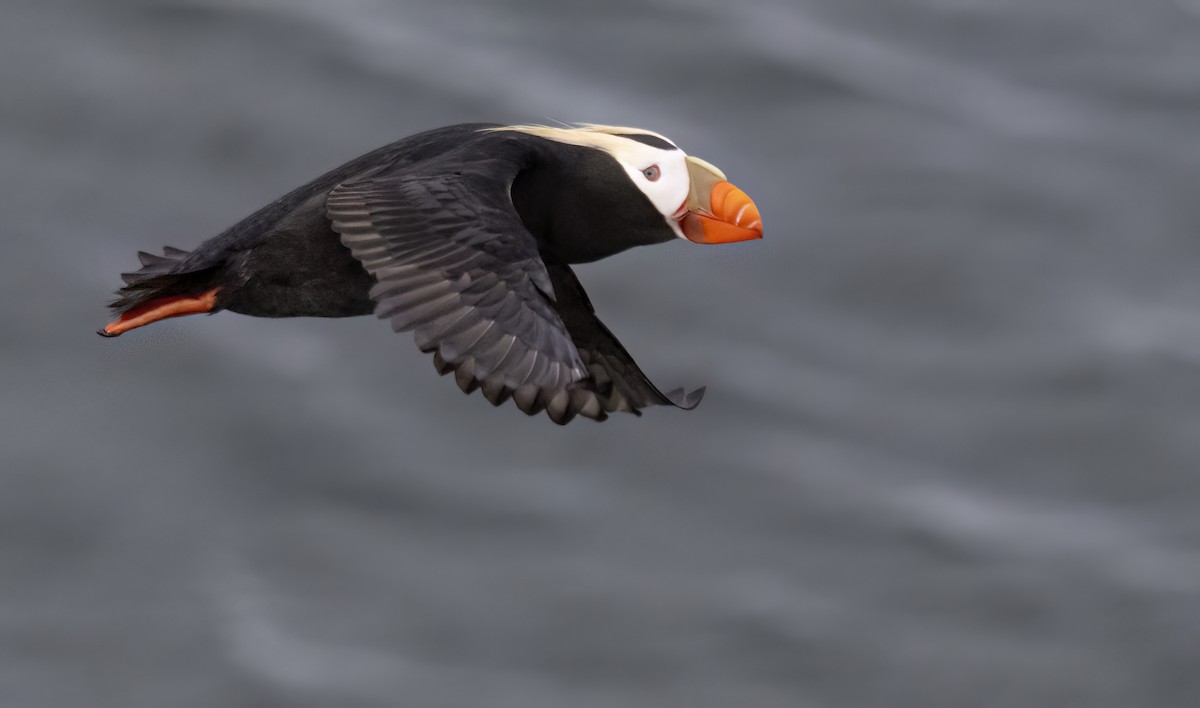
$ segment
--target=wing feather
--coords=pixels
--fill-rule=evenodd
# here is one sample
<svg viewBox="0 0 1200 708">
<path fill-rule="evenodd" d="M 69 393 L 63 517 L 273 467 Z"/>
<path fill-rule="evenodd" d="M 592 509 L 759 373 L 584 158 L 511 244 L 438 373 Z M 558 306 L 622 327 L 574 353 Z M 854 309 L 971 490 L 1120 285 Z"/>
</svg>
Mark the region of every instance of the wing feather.
<svg viewBox="0 0 1200 708">
<path fill-rule="evenodd" d="M 599 420 L 616 410 L 635 412 L 648 405 L 697 402 L 681 396 L 674 400 L 654 387 L 595 314 L 573 272 L 565 265 L 547 266 L 541 259 L 537 242 L 518 217 L 509 193 L 513 180 L 529 160 L 520 142 L 509 137 L 489 136 L 487 150 L 477 144 L 424 161 L 376 171 L 334 187 L 326 200 L 326 211 L 343 243 L 377 280 L 370 294 L 380 318 L 389 320 L 395 331 L 412 331 L 419 349 L 433 353 L 434 367 L 443 375 L 452 373 L 459 388 L 468 393 L 478 389 L 496 406 L 511 398 L 520 410 L 532 415 L 544 410 L 554 422 L 564 424 L 579 415 Z M 157 267 L 159 257 L 150 255 L 148 265 Z"/>
</svg>

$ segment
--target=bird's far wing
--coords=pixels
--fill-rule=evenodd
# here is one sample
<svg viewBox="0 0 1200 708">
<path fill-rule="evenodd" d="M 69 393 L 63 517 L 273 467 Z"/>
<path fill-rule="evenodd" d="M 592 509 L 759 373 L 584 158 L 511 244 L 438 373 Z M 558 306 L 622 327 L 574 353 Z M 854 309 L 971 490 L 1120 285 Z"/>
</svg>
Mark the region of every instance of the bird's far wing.
<svg viewBox="0 0 1200 708">
<path fill-rule="evenodd" d="M 566 265 L 549 265 L 547 270 L 556 295 L 554 307 L 570 334 L 590 377 L 584 384 L 587 396 L 581 400 L 606 412 L 625 411 L 640 414 L 639 409 L 651 405 L 671 404 L 684 409 L 691 409 L 698 405 L 705 391 L 704 386 L 687 393 L 681 388 L 664 394 L 651 382 L 608 328 L 599 320 L 589 299 L 571 268 Z"/>
<path fill-rule="evenodd" d="M 343 243 L 378 281 L 371 291 L 378 317 L 389 319 L 395 331 L 413 330 L 418 347 L 435 355 L 435 365 L 442 374 L 453 371 L 460 387 L 467 393 L 479 387 L 496 406 L 511 396 L 521 410 L 531 415 L 545 409 L 556 422 L 565 422 L 579 412 L 598 418 L 602 411 L 584 409 L 576 384 L 589 374 L 553 303 L 553 289 L 533 236 L 527 231 L 512 205 L 509 189 L 520 167 L 515 161 L 502 159 L 455 160 L 452 155 L 377 173 L 336 186 L 327 199 L 326 210 Z"/>
</svg>

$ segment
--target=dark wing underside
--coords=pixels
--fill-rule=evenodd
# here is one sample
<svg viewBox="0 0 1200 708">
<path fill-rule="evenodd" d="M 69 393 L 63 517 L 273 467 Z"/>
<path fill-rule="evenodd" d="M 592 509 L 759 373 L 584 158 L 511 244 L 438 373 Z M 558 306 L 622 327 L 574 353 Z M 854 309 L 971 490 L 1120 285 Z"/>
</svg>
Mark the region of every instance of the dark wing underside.
<svg viewBox="0 0 1200 708">
<path fill-rule="evenodd" d="M 554 265 L 547 268 L 557 299 L 554 306 L 567 328 L 590 375 L 587 386 L 589 396 L 596 399 L 600 408 L 605 412 L 624 411 L 639 414 L 638 409 L 653 405 L 667 404 L 690 410 L 698 405 L 705 391 L 704 386 L 688 393 L 679 388 L 664 394 L 647 377 L 612 333 L 595 314 L 593 307 L 581 284 L 570 267 L 563 265 Z"/>
<path fill-rule="evenodd" d="M 671 403 L 691 408 L 702 394 L 664 396 L 648 380 L 609 331 L 596 319 L 581 287 L 567 266 L 547 267 L 540 258 L 535 238 L 527 231 L 513 207 L 509 190 L 524 161 L 511 142 L 495 142 L 487 152 L 451 153 L 423 162 L 381 172 L 336 186 L 327 198 L 327 212 L 343 243 L 378 281 L 370 294 L 379 317 L 389 319 L 395 331 L 412 330 L 420 350 L 432 353 L 439 373 L 454 373 L 457 383 L 466 393 L 478 388 L 496 406 L 511 397 L 522 411 L 532 415 L 545 409 L 554 421 L 563 424 L 579 414 L 599 420 L 612 410 L 632 411 L 648 405 Z"/>
</svg>

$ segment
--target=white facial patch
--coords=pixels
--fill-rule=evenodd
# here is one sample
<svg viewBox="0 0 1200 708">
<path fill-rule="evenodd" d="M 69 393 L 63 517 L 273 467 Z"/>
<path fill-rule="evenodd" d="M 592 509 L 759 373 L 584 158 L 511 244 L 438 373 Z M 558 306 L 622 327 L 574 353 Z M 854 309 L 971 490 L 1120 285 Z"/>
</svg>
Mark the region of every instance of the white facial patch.
<svg viewBox="0 0 1200 708">
<path fill-rule="evenodd" d="M 667 149 L 644 143 L 626 136 L 643 135 L 674 145 L 670 140 L 656 133 L 641 129 L 590 124 L 572 128 L 560 128 L 544 126 L 521 125 L 486 129 L 490 132 L 513 131 L 526 133 L 563 143 L 599 149 L 611 155 L 623 168 L 631 180 L 646 196 L 679 238 L 685 237 L 675 216 L 688 199 L 690 188 L 690 179 L 686 153 L 679 149 Z"/>
</svg>

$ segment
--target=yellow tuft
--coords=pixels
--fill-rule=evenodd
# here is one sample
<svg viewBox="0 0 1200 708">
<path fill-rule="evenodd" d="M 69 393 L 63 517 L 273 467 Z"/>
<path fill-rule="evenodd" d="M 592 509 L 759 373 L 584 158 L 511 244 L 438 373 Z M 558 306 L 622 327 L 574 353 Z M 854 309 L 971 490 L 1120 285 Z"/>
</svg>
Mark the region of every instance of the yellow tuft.
<svg viewBox="0 0 1200 708">
<path fill-rule="evenodd" d="M 483 129 L 479 132 L 503 132 L 508 131 L 525 133 L 564 143 L 600 147 L 607 142 L 603 136 L 613 136 L 623 134 L 637 134 L 654 136 L 674 145 L 673 141 L 658 133 L 644 129 L 588 123 L 581 123 L 574 126 L 558 127 L 530 124 L 522 124 Z"/>
</svg>

